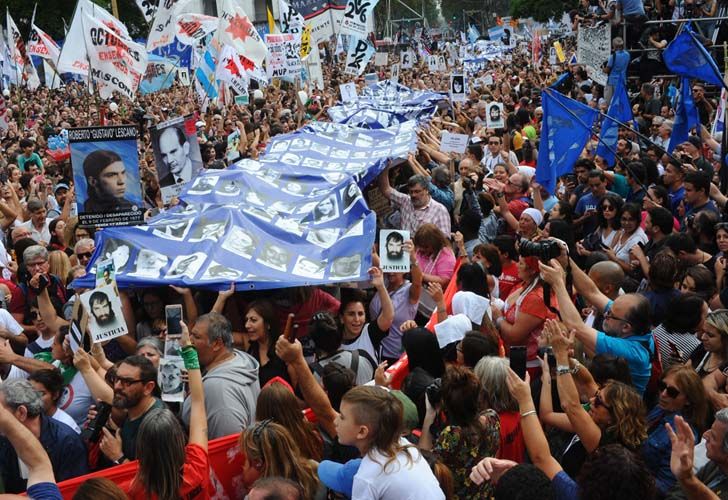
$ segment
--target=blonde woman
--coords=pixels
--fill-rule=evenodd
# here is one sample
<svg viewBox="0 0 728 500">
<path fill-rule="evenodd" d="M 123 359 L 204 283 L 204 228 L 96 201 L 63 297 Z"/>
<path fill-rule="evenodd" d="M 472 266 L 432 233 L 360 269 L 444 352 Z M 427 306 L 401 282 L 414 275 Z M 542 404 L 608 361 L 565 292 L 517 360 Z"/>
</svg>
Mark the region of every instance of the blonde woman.
<svg viewBox="0 0 728 500">
<path fill-rule="evenodd" d="M 68 286 L 68 278 L 72 266 L 69 258 L 67 254 L 60 250 L 50 251 L 48 260 L 49 264 L 49 270 L 50 274 L 58 276 L 64 286 Z"/>
<path fill-rule="evenodd" d="M 708 313 L 704 324 L 703 331 L 697 333 L 697 335 L 702 344 L 695 349 L 686 364 L 694 368 L 700 377 L 704 379 L 713 373 L 717 371 L 720 366 L 728 360 L 728 309 L 719 309 Z"/>
</svg>

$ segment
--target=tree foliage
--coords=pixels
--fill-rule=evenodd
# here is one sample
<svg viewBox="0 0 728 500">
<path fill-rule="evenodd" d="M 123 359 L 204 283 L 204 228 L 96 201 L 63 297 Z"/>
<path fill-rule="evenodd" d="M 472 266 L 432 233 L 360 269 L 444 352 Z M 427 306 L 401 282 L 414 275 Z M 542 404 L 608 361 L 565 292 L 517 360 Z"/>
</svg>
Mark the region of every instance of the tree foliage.
<svg viewBox="0 0 728 500">
<path fill-rule="evenodd" d="M 425 17 L 429 26 L 436 26 L 440 24 L 438 20 L 440 14 L 438 6 L 435 0 L 400 0 L 416 12 L 421 14 L 424 6 Z M 390 0 L 391 16 L 391 20 L 404 19 L 412 19 L 417 17 L 413 12 L 405 7 L 396 0 Z M 380 0 L 374 10 L 375 20 L 375 24 L 378 32 L 383 32 L 385 28 L 387 19 L 387 0 Z M 407 22 L 395 23 L 393 27 L 393 32 L 397 33 L 399 25 L 408 33 L 417 21 Z"/>
<path fill-rule="evenodd" d="M 545 22 L 552 17 L 560 19 L 563 13 L 571 10 L 577 7 L 577 2 L 574 0 L 512 0 L 510 4 L 510 14 L 515 17 L 533 17 L 535 21 Z"/>
</svg>

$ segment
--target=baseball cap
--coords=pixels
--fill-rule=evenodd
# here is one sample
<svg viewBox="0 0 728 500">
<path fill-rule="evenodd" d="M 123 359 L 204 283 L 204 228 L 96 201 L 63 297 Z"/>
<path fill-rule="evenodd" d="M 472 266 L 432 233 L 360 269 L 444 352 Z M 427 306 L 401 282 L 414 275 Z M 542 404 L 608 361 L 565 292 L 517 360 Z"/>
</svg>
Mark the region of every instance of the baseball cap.
<svg viewBox="0 0 728 500">
<path fill-rule="evenodd" d="M 691 143 L 694 147 L 700 150 L 702 146 L 701 143 L 700 139 L 696 136 L 689 136 L 686 142 L 687 142 Z"/>
<path fill-rule="evenodd" d="M 69 186 L 67 184 L 63 183 L 59 183 L 55 186 L 54 191 L 54 193 L 58 191 L 60 189 L 64 189 L 69 190 Z"/>
<path fill-rule="evenodd" d="M 342 494 L 346 495 L 348 498 L 352 498 L 353 480 L 363 459 L 359 458 L 350 460 L 343 464 L 328 460 L 324 460 L 319 463 L 317 471 L 320 481 L 328 488 Z"/>
</svg>

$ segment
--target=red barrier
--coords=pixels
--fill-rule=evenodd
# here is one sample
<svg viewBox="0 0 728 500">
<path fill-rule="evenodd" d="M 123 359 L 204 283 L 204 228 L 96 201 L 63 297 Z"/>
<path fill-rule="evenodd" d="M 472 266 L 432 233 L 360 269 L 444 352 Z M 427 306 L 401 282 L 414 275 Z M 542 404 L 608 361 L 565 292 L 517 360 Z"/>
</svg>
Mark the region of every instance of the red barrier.
<svg viewBox="0 0 728 500">
<path fill-rule="evenodd" d="M 210 441 L 208 448 L 211 480 L 210 497 L 219 499 L 242 500 L 246 492 L 242 483 L 243 455 L 238 446 L 239 434 L 235 434 Z M 131 482 L 136 474 L 139 462 L 134 461 L 125 464 L 62 482 L 58 485 L 64 499 L 71 499 L 80 485 L 90 478 L 97 477 L 104 477 L 111 480 L 127 493 L 130 488 Z"/>
</svg>

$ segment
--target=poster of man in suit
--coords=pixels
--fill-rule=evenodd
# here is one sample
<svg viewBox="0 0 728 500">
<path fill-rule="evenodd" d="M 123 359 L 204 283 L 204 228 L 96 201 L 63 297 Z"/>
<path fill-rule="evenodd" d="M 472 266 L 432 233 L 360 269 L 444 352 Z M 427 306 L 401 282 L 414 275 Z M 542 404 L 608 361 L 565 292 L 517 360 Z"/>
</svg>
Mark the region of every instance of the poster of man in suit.
<svg viewBox="0 0 728 500">
<path fill-rule="evenodd" d="M 202 168 L 203 164 L 197 137 L 194 117 L 191 115 L 183 117 L 178 117 L 151 128 L 151 139 L 159 181 L 162 193 L 163 203 L 168 203 L 171 198 L 178 195 L 184 185 L 192 179 Z"/>
</svg>

